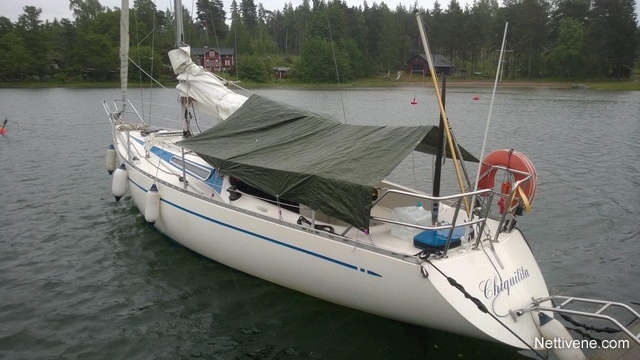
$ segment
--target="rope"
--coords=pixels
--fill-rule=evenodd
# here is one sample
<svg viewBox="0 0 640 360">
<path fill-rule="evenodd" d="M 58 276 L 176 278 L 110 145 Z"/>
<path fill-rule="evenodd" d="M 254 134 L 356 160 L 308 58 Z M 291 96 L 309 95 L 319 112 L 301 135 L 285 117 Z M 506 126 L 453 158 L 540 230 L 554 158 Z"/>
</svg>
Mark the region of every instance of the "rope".
<svg viewBox="0 0 640 360">
<path fill-rule="evenodd" d="M 334 234 L 335 232 L 333 227 L 329 225 L 326 225 L 316 224 L 315 227 L 316 230 L 321 230 Z M 300 216 L 297 221 L 298 226 L 299 225 L 306 224 L 307 226 L 311 226 L 312 225 L 310 221 L 303 216 Z"/>
<path fill-rule="evenodd" d="M 517 188 L 517 189 L 525 208 L 526 212 L 529 213 L 531 208 L 530 201 L 519 185 Z"/>
<path fill-rule="evenodd" d="M 584 324 L 577 321 L 572 318 L 566 314 L 560 313 L 558 314 L 566 321 L 575 326 L 583 328 L 587 330 L 592 331 L 599 333 L 607 333 L 611 334 L 620 332 L 622 330 L 614 328 L 606 326 L 607 327 L 600 328 Z M 553 299 L 551 301 L 554 307 L 557 307 Z"/>
</svg>

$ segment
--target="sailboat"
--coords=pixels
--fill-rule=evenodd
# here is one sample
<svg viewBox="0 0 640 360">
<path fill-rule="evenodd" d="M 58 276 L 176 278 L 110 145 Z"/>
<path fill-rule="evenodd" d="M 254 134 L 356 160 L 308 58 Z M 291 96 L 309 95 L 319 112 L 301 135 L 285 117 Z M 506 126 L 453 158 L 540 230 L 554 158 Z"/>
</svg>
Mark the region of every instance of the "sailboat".
<svg viewBox="0 0 640 360">
<path fill-rule="evenodd" d="M 122 97 L 111 104 L 102 101 L 112 127 L 112 144 L 107 152 L 107 169 L 112 173 L 112 191 L 117 200 L 128 193 L 135 206 L 156 229 L 190 250 L 227 266 L 284 287 L 340 305 L 403 322 L 529 349 L 537 347 L 535 339 L 540 337 L 540 318 L 529 311 L 533 299 L 547 299 L 549 295 L 545 281 L 516 219 L 530 204 L 536 189 L 536 170 L 524 154 L 509 149 L 493 152 L 481 163 L 481 175 L 475 185 L 461 186 L 460 192 L 452 195 L 428 194 L 384 179 L 413 150 L 435 155 L 440 165 L 444 149 L 455 165 L 479 160 L 455 143 L 447 122 L 438 126 L 375 126 L 347 125 L 331 118 L 255 95 L 248 97 L 230 90 L 224 81 L 194 63 L 182 38 L 180 16 L 177 20 L 176 48 L 168 54 L 177 77 L 183 127 L 179 129 L 152 128 L 142 119 L 128 119 L 138 114 L 127 99 L 128 1 L 124 0 L 121 9 L 123 34 L 121 38 Z M 199 134 L 192 134 L 189 114 L 194 109 L 216 116 L 221 122 Z M 179 15 L 182 4 L 177 0 L 174 8 Z M 507 179 L 495 186 L 496 178 Z M 553 318 L 551 311 L 541 312 Z"/>
</svg>

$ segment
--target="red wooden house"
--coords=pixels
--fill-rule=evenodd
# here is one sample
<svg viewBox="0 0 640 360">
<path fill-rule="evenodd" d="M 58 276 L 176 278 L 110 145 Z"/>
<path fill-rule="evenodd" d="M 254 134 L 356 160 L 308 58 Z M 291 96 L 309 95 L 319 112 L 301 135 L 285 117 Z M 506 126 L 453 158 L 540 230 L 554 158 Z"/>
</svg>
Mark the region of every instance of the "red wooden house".
<svg viewBox="0 0 640 360">
<path fill-rule="evenodd" d="M 289 67 L 279 66 L 277 67 L 273 67 L 272 69 L 274 70 L 275 78 L 278 79 L 287 79 L 288 77 Z"/>
<path fill-rule="evenodd" d="M 205 46 L 204 48 L 191 48 L 191 55 L 198 59 L 199 62 L 195 62 L 204 67 L 206 70 L 214 72 L 229 71 L 235 63 L 235 50 L 231 48 L 210 48 Z"/>
</svg>

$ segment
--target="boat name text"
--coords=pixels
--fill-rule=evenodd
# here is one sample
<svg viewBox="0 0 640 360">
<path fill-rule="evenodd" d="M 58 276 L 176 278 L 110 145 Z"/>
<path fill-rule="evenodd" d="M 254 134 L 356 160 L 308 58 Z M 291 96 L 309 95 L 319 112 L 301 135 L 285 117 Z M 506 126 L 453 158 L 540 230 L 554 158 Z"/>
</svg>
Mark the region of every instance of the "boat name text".
<svg viewBox="0 0 640 360">
<path fill-rule="evenodd" d="M 479 287 L 480 291 L 484 293 L 485 298 L 490 299 L 494 297 L 503 292 L 505 292 L 510 295 L 511 288 L 529 277 L 529 271 L 523 267 L 521 267 L 513 271 L 513 275 L 509 278 L 503 279 L 502 282 L 498 276 L 484 280 L 479 283 Z"/>
</svg>

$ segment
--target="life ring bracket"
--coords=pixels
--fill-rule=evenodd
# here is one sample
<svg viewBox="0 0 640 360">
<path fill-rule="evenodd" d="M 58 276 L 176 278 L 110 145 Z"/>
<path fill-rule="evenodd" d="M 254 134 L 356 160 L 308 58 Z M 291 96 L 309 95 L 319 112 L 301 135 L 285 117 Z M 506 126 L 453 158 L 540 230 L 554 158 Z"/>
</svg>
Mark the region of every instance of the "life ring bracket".
<svg viewBox="0 0 640 360">
<path fill-rule="evenodd" d="M 508 199 L 512 199 L 507 210 L 510 212 L 521 203 L 528 213 L 530 210 L 531 204 L 535 195 L 537 186 L 537 174 L 535 168 L 532 163 L 523 153 L 510 149 L 501 149 L 489 153 L 481 163 L 480 176 L 477 186 L 478 189 L 490 189 L 501 196 L 501 212 L 505 210 Z M 500 186 L 500 192 L 496 191 L 496 175 L 499 170 L 509 175 L 505 178 L 509 179 Z"/>
</svg>

